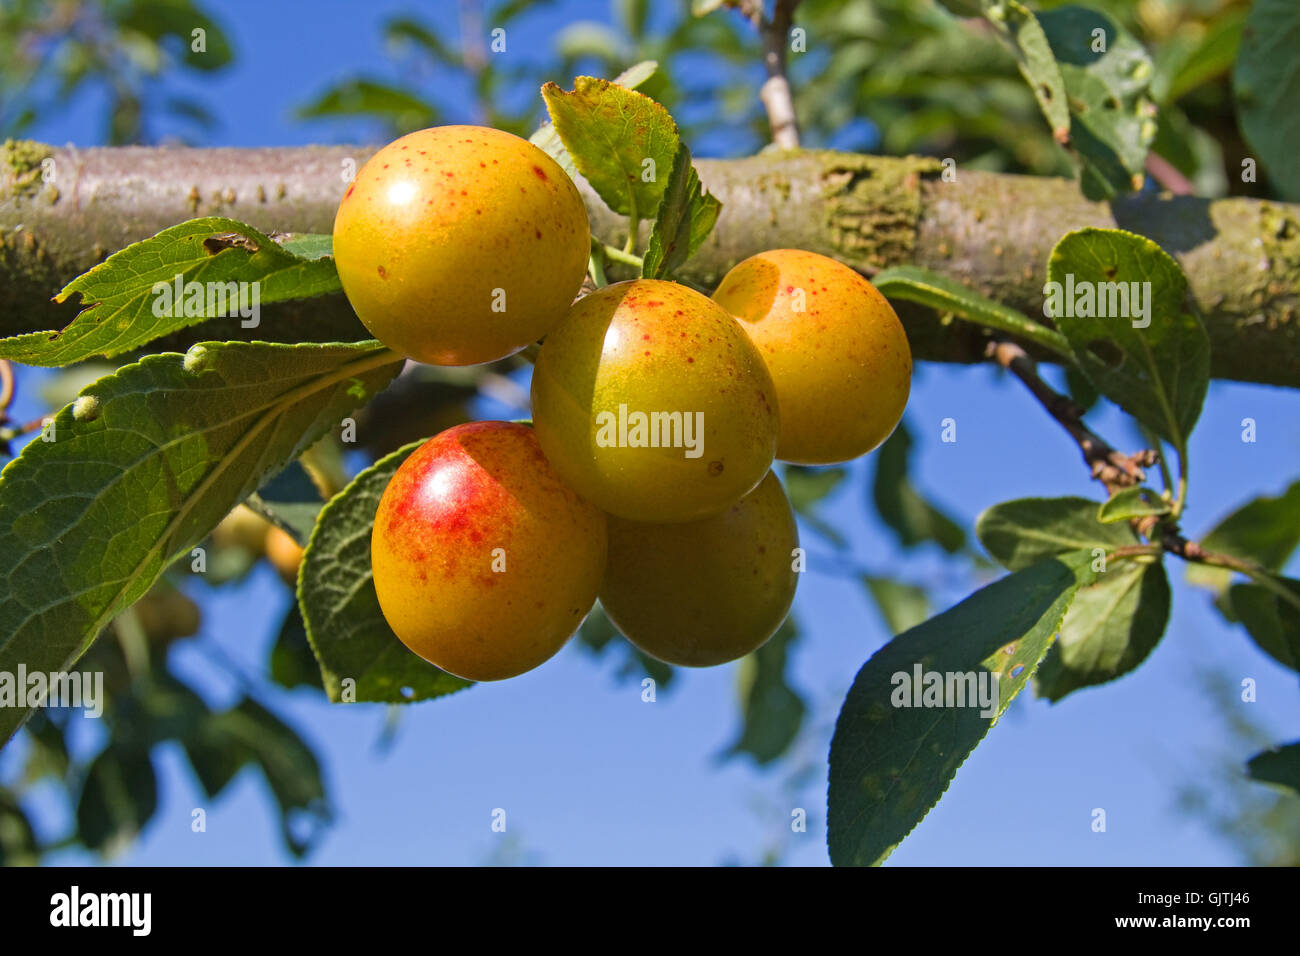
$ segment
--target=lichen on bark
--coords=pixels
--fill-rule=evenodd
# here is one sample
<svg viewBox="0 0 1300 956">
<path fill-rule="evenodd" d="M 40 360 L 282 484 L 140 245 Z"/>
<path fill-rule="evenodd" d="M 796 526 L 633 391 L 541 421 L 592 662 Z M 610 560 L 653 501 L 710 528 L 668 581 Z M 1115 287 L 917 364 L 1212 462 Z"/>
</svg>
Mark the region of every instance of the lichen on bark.
<svg viewBox="0 0 1300 956">
<path fill-rule="evenodd" d="M 12 196 L 31 196 L 39 192 L 42 184 L 42 161 L 54 154 L 54 149 L 49 145 L 33 141 L 8 139 L 0 147 L 0 199 Z"/>
</svg>

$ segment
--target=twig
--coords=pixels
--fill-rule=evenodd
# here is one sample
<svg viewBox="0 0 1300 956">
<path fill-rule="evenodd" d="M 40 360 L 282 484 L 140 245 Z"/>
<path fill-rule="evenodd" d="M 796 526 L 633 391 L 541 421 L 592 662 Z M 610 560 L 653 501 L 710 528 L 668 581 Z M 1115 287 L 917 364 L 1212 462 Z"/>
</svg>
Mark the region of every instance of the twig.
<svg viewBox="0 0 1300 956">
<path fill-rule="evenodd" d="M 1194 186 L 1191 181 L 1167 160 L 1153 152 L 1148 152 L 1145 162 L 1145 169 L 1165 190 L 1174 195 L 1192 195 L 1194 191 Z"/>
<path fill-rule="evenodd" d="M 765 18 L 761 0 L 745 0 L 739 5 L 742 11 L 754 24 L 763 40 L 763 58 L 768 77 L 760 90 L 760 98 L 767 112 L 772 133 L 773 143 L 781 149 L 799 149 L 800 142 L 792 91 L 787 76 L 787 49 L 794 10 L 800 0 L 776 0 L 772 18 Z"/>
<path fill-rule="evenodd" d="M 1108 493 L 1113 494 L 1119 489 L 1139 484 L 1146 479 L 1145 468 L 1155 464 L 1159 459 L 1158 452 L 1147 448 L 1129 456 L 1117 451 L 1083 424 L 1082 417 L 1085 412 L 1076 402 L 1052 389 L 1038 374 L 1036 362 L 1017 344 L 1005 341 L 994 341 L 989 343 L 987 355 L 1019 378 L 1053 418 L 1069 433 L 1079 447 L 1092 476 L 1107 488 Z"/>
</svg>

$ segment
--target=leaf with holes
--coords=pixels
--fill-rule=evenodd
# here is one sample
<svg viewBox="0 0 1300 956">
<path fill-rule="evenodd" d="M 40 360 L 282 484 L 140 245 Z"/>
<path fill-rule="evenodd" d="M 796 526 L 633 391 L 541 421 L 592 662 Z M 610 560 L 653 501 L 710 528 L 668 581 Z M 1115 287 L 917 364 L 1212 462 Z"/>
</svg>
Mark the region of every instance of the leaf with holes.
<svg viewBox="0 0 1300 956">
<path fill-rule="evenodd" d="M 437 668 L 411 652 L 392 631 L 382 614 L 373 582 L 370 548 L 372 527 L 380 499 L 397 467 L 423 442 L 415 442 L 389 454 L 364 471 L 324 507 L 304 555 L 298 583 L 298 598 L 309 640 L 318 659 L 326 691 L 331 701 L 404 703 L 444 696 L 473 684 Z"/>
<path fill-rule="evenodd" d="M 386 386 L 402 365 L 395 354 L 371 345 L 285 345 L 261 343 L 205 343 L 183 354 L 152 355 L 88 386 L 76 403 L 67 408 L 0 473 L 0 577 L 7 585 L 0 595 L 0 671 L 15 672 L 21 662 L 31 671 L 58 672 L 74 663 L 114 617 L 145 594 L 169 565 L 205 538 L 230 510 L 350 412 Z M 24 708 L 0 707 L 0 740 L 8 740 L 29 712 Z"/>
<path fill-rule="evenodd" d="M 245 223 L 217 217 L 206 217 L 182 223 L 123 249 L 66 285 L 56 298 L 59 303 L 79 294 L 83 309 L 63 332 L 37 332 L 0 340 L 0 357 L 36 366 L 65 366 L 97 356 L 110 357 L 133 351 L 158 338 L 212 318 L 227 317 L 237 329 L 254 320 L 252 307 L 324 295 L 341 289 L 334 264 L 315 237 L 297 236 L 292 247 L 283 247 Z"/>
<path fill-rule="evenodd" d="M 1146 155 L 1156 133 L 1156 107 L 1146 92 L 1155 70 L 1145 48 L 1129 33 L 1103 13 L 1073 4 L 1038 13 L 1038 20 L 1048 40 L 1066 88 L 1070 113 L 1070 145 L 1082 163 L 1081 178 L 1084 194 L 1094 199 L 1107 198 L 1142 187 Z"/>
<path fill-rule="evenodd" d="M 1151 240 L 1121 230 L 1088 228 L 1068 233 L 1055 246 L 1049 260 L 1049 281 L 1045 289 L 1047 313 L 1069 340 L 1080 368 L 1100 391 L 1173 446 L 1185 460 L 1186 442 L 1200 414 L 1209 383 L 1210 347 L 1208 337 L 1188 293 L 1187 279 L 1177 262 Z"/>
<path fill-rule="evenodd" d="M 830 751 L 828 806 L 828 842 L 832 863 L 839 865 L 875 865 L 881 863 L 941 798 L 957 770 L 1027 682 L 1051 644 L 1076 589 L 1091 580 L 1089 553 L 1078 552 L 1043 561 L 982 588 L 949 610 L 897 636 L 873 655 L 858 673 L 837 720 Z"/>
<path fill-rule="evenodd" d="M 603 200 L 617 214 L 648 220 L 658 207 L 666 189 L 680 141 L 676 125 L 667 110 L 648 96 L 606 80 L 580 76 L 575 79 L 575 90 L 568 92 L 549 82 L 542 91 L 554 127 L 576 167 Z"/>
</svg>

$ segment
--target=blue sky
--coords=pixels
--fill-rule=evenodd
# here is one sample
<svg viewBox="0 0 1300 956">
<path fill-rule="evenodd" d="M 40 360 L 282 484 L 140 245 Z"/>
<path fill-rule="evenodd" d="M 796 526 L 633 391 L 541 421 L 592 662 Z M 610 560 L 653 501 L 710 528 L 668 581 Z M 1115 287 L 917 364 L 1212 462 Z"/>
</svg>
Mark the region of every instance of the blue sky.
<svg viewBox="0 0 1300 956">
<path fill-rule="evenodd" d="M 381 748 L 386 709 L 371 705 L 330 706 L 312 692 L 268 692 L 274 707 L 317 747 L 339 819 L 308 862 L 319 864 L 470 864 L 493 861 L 559 864 L 709 864 L 756 861 L 769 840 L 785 838 L 791 864 L 825 865 L 825 755 L 838 705 L 859 667 L 889 636 L 866 592 L 853 578 L 815 558 L 795 600 L 804 635 L 792 654 L 791 681 L 811 705 L 798 756 L 813 767 L 807 781 L 788 787 L 790 762 L 768 771 L 716 757 L 739 733 L 735 665 L 684 673 L 652 703 L 642 702 L 638 683 L 617 681 L 612 659 L 593 660 L 574 645 L 524 677 L 404 709 L 391 747 Z M 1054 707 L 1024 694 L 960 771 L 942 802 L 892 856 L 892 864 L 1229 864 L 1239 858 L 1202 823 L 1175 810 L 1179 786 L 1224 772 L 1225 720 L 1203 695 L 1202 671 L 1258 680 L 1259 702 L 1240 705 L 1278 741 L 1295 739 L 1300 721 L 1295 677 L 1255 649 L 1242 632 L 1224 625 L 1204 593 L 1185 586 L 1177 561 L 1169 563 L 1175 606 L 1165 638 L 1144 667 L 1117 683 L 1077 693 Z M 239 62 L 224 74 L 174 87 L 200 97 L 222 119 L 205 144 L 250 146 L 369 140 L 364 125 L 298 124 L 291 111 L 334 78 L 360 71 L 391 75 L 377 27 L 392 12 L 454 10 L 454 4 L 238 3 L 216 4 L 237 48 Z M 916 479 L 970 528 L 982 508 L 1020 495 L 1098 495 L 1067 437 L 1016 383 L 987 368 L 919 366 L 907 418 L 916 440 L 913 468 Z M 1185 528 L 1201 534 L 1225 511 L 1256 494 L 1278 494 L 1300 471 L 1300 393 L 1216 383 L 1192 441 L 1193 485 Z M 286 862 L 273 805 L 260 777 L 249 771 L 209 807 L 177 751 L 166 751 L 160 763 L 161 811 L 122 864 L 277 864 Z M 202 596 L 205 620 L 200 642 L 216 645 L 248 674 L 260 674 L 290 593 L 262 568 L 240 586 Z M 959 578 L 957 567 L 926 551 L 905 555 L 864 509 L 873 465 L 868 457 L 824 506 L 824 517 L 853 540 L 855 564 L 919 581 Z M 512 42 L 520 56 L 542 55 L 557 29 L 578 16 L 609 20 L 606 3 L 568 4 L 523 19 Z M 100 105 L 89 97 L 34 130 L 36 138 L 93 146 L 102 128 Z M 216 704 L 233 699 L 237 686 L 194 647 L 179 646 L 173 666 Z M 1123 415 L 1104 408 L 1089 419 L 1095 429 L 1123 448 L 1139 446 Z M 787 833 L 793 807 L 808 810 L 808 833 Z M 48 799 L 37 808 L 43 825 L 57 832 L 61 821 Z M 208 810 L 207 833 L 191 833 L 190 813 L 198 805 Z M 831 548 L 805 527 L 804 543 L 813 555 L 830 555 Z M 1258 443 L 1240 442 L 1243 417 L 1258 421 Z M 957 419 L 957 442 L 939 441 L 940 421 Z M 1107 833 L 1089 828 L 1094 807 L 1107 809 Z M 507 834 L 491 832 L 491 813 L 507 810 Z M 935 591 L 944 607 L 966 593 L 950 586 Z M 723 155 L 729 145 L 716 137 L 696 154 Z M 85 863 L 85 855 L 65 851 L 55 862 Z M 14 417 L 41 413 L 27 398 Z"/>
</svg>

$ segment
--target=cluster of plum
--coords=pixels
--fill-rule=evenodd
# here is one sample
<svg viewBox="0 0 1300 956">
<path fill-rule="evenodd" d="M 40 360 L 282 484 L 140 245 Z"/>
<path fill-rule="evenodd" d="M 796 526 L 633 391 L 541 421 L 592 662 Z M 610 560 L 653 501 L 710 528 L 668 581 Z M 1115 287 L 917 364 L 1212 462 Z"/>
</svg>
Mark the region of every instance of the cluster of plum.
<svg viewBox="0 0 1300 956">
<path fill-rule="evenodd" d="M 619 281 L 578 299 L 592 246 L 586 211 L 574 182 L 548 154 L 517 136 L 486 128 L 447 125 L 406 135 L 373 155 L 346 190 L 335 220 L 332 246 L 343 289 L 362 322 L 386 346 L 417 361 L 446 366 L 496 361 L 542 339 L 532 379 L 533 426 L 499 421 L 474 422 L 446 430 L 417 448 L 394 473 L 376 510 L 371 549 L 374 583 L 384 617 L 405 646 L 440 668 L 470 680 L 504 679 L 534 668 L 558 652 L 599 598 L 617 629 L 642 650 L 671 664 L 707 667 L 742 657 L 769 639 L 788 613 L 796 587 L 798 538 L 791 505 L 771 466 L 775 458 L 808 465 L 846 461 L 874 449 L 895 428 L 908 398 L 912 358 L 902 326 L 884 297 L 855 271 L 819 253 L 777 249 L 752 256 L 729 271 L 711 298 L 677 282 L 654 279 Z"/>
</svg>

